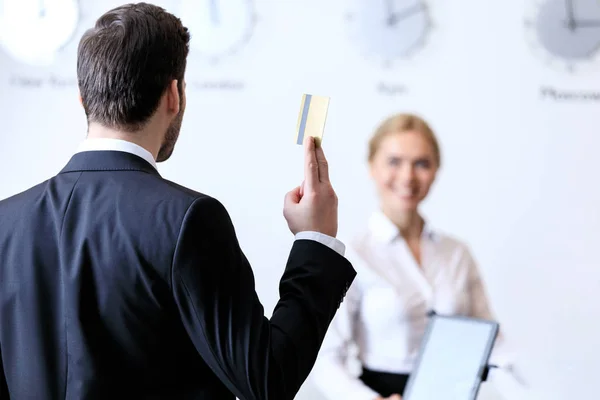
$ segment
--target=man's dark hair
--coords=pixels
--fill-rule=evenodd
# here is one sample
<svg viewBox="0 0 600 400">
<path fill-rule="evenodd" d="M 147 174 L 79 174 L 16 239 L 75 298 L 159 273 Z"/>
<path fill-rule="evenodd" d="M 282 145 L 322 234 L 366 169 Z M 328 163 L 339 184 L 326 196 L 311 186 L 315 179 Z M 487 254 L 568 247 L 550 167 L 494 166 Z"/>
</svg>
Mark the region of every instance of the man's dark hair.
<svg viewBox="0 0 600 400">
<path fill-rule="evenodd" d="M 158 6 L 144 3 L 124 5 L 107 12 L 98 19 L 95 26 L 83 35 L 78 48 L 77 72 L 79 88 L 88 122 L 96 122 L 113 129 L 117 128 L 132 132 L 141 129 L 157 108 L 161 97 L 173 79 L 178 79 L 179 92 L 181 96 L 189 45 L 190 35 L 179 19 Z"/>
</svg>

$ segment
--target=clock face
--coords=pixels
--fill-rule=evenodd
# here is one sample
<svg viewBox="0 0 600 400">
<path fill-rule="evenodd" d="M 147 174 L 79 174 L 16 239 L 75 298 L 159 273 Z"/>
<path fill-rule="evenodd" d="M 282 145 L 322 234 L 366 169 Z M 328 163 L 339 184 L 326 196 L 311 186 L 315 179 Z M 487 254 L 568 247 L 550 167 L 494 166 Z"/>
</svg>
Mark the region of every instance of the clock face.
<svg viewBox="0 0 600 400">
<path fill-rule="evenodd" d="M 234 53 L 249 40 L 255 23 L 253 4 L 251 0 L 181 0 L 180 16 L 184 25 L 190 30 L 191 38 L 190 45 L 192 50 L 212 61 L 217 61 L 222 57 Z"/>
<path fill-rule="evenodd" d="M 538 3 L 532 17 L 526 20 L 526 26 L 530 41 L 534 47 L 550 64 L 561 66 L 570 72 L 585 64 L 589 64 L 600 59 L 600 0 L 545 0 Z"/>
<path fill-rule="evenodd" d="M 348 15 L 352 39 L 360 48 L 363 54 L 370 56 L 374 56 L 387 64 L 398 59 L 406 59 L 411 57 L 424 45 L 431 26 L 428 9 L 425 3 L 421 0 L 355 0 L 355 11 Z"/>
<path fill-rule="evenodd" d="M 24 63 L 34 65 L 47 65 L 53 62 L 55 56 L 72 38 L 76 30 L 79 16 L 79 8 L 76 0 L 0 0 L 0 45 L 10 56 Z"/>
</svg>

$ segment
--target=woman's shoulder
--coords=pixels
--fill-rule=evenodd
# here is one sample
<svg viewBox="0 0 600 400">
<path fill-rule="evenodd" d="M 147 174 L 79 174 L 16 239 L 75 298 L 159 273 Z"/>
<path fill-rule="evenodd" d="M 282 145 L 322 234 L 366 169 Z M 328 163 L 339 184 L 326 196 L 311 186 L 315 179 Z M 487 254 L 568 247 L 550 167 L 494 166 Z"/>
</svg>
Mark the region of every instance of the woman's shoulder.
<svg viewBox="0 0 600 400">
<path fill-rule="evenodd" d="M 476 266 L 475 260 L 470 246 L 467 241 L 456 235 L 437 230 L 432 238 L 433 247 L 439 259 L 444 260 L 450 265 L 454 265 L 455 267 L 460 269 L 469 268 Z"/>
<path fill-rule="evenodd" d="M 453 252 L 469 253 L 469 246 L 467 243 L 467 241 L 454 234 L 444 231 L 440 229 L 429 226 L 426 229 L 425 233 L 430 240 L 441 250 L 445 250 Z"/>
<path fill-rule="evenodd" d="M 437 241 L 435 241 L 445 248 L 458 250 L 462 251 L 466 251 L 469 247 L 466 240 L 454 235 L 446 233 L 436 233 Z"/>
<path fill-rule="evenodd" d="M 358 274 L 357 279 L 361 280 L 365 277 L 367 277 L 372 273 L 372 269 L 374 249 L 373 243 L 368 231 L 363 231 L 341 238 L 341 241 L 346 245 L 346 257 L 353 265 Z"/>
<path fill-rule="evenodd" d="M 373 233 L 370 229 L 363 229 L 347 235 L 341 240 L 345 243 L 346 249 L 346 257 L 353 265 L 359 274 L 368 275 L 376 272 L 375 266 L 381 262 L 381 257 L 385 257 L 386 247 Z M 433 246 L 427 246 L 442 258 L 458 259 L 471 258 L 471 251 L 467 241 L 456 235 L 427 225 L 424 235 Z"/>
</svg>

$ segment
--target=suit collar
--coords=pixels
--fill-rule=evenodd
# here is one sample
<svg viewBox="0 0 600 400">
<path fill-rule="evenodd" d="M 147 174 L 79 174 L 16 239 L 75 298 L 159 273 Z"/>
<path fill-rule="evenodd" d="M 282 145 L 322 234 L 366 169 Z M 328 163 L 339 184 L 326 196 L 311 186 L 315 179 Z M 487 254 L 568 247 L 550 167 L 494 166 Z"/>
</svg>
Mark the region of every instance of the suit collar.
<svg viewBox="0 0 600 400">
<path fill-rule="evenodd" d="M 149 173 L 155 175 L 160 176 L 157 170 L 150 163 L 140 156 L 128 152 L 117 150 L 96 150 L 94 151 L 84 151 L 76 153 L 69 161 L 60 173 L 90 171 L 139 171 Z"/>
</svg>

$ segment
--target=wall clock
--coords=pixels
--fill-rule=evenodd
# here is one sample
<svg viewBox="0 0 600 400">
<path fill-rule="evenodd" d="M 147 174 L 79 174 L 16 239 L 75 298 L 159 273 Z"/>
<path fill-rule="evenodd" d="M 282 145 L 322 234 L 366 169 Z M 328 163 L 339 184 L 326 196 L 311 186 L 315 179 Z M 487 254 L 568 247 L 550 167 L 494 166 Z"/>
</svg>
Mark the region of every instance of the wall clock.
<svg viewBox="0 0 600 400">
<path fill-rule="evenodd" d="M 427 4 L 422 0 L 354 0 L 353 10 L 347 14 L 351 40 L 356 43 L 362 53 L 368 58 L 374 58 L 386 65 L 390 65 L 397 60 L 405 60 L 413 57 L 426 43 L 431 27 L 431 20 Z"/>
<path fill-rule="evenodd" d="M 224 58 L 237 52 L 249 42 L 256 23 L 256 17 L 253 0 L 181 0 L 179 14 L 185 26 L 190 30 L 191 38 L 190 44 L 191 52 L 198 54 L 212 63 L 219 62 Z"/>
<path fill-rule="evenodd" d="M 64 48 L 72 39 L 76 31 L 79 19 L 79 6 L 77 0 L 0 0 L 0 45 L 10 56 L 19 61 L 30 65 L 45 66 L 53 62 L 58 52 Z"/>
<path fill-rule="evenodd" d="M 600 0 L 544 0 L 536 2 L 531 16 L 526 19 L 525 24 L 529 41 L 535 52 L 543 58 L 550 65 L 559 67 L 563 70 L 573 72 L 600 60 Z"/>
</svg>

